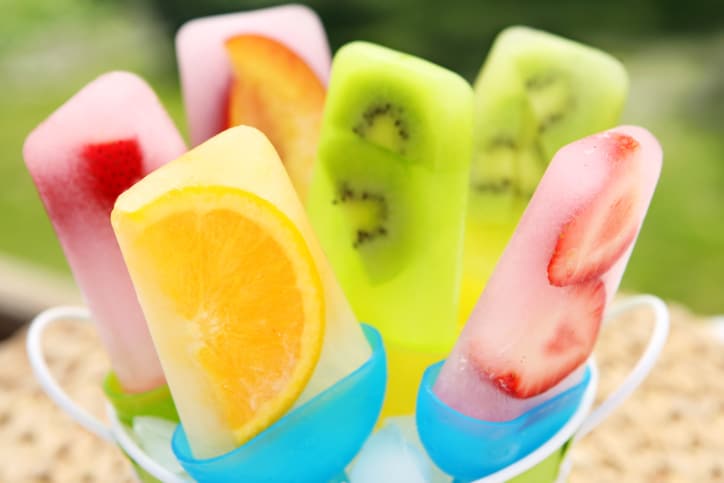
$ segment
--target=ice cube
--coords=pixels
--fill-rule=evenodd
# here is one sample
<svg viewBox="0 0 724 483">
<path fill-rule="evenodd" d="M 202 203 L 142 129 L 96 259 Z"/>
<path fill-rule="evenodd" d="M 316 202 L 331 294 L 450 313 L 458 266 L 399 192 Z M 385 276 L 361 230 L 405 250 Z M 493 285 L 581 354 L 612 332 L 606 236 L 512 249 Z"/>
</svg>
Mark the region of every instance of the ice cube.
<svg viewBox="0 0 724 483">
<path fill-rule="evenodd" d="M 403 431 L 398 424 L 390 423 L 370 437 L 361 450 L 349 473 L 350 483 L 433 483 L 433 469 L 431 464 L 420 447 L 412 443 L 403 436 Z"/>
<path fill-rule="evenodd" d="M 159 418 L 147 416 L 141 416 L 133 418 L 133 430 L 136 439 L 143 450 L 154 460 L 170 472 L 180 475 L 185 475 L 185 472 L 177 460 L 171 448 L 171 440 L 177 424 L 167 420 Z"/>
</svg>

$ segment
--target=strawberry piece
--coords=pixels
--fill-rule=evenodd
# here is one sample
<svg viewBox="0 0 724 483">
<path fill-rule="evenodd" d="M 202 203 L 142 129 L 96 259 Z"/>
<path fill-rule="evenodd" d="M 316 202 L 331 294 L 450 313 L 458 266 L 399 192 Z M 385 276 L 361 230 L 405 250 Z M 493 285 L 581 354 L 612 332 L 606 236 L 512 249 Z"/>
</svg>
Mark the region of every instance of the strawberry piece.
<svg viewBox="0 0 724 483">
<path fill-rule="evenodd" d="M 471 339 L 469 351 L 470 363 L 480 378 L 487 379 L 501 391 L 515 398 L 523 399 L 536 396 L 554 387 L 586 360 L 594 345 L 602 320 L 606 297 L 605 287 L 601 279 L 561 289 L 561 299 L 540 313 L 530 315 L 536 318 L 528 325 L 528 329 L 505 347 L 504 355 L 500 355 L 499 347 L 490 347 L 495 342 Z"/>
<path fill-rule="evenodd" d="M 549 282 L 553 285 L 561 287 L 584 282 L 597 278 L 610 269 L 619 259 L 635 239 L 640 224 L 639 215 L 642 198 L 639 192 L 638 165 L 635 153 L 639 148 L 638 142 L 629 136 L 613 132 L 609 137 L 601 138 L 605 145 L 601 147 L 607 150 L 607 160 L 611 165 L 608 178 L 599 192 L 562 227 L 547 269 Z"/>
<path fill-rule="evenodd" d="M 84 170 L 88 175 L 94 199 L 110 213 L 117 198 L 120 194 L 142 178 L 142 154 L 136 139 L 125 139 L 102 143 L 86 145 L 81 152 L 81 156 L 86 165 Z"/>
</svg>

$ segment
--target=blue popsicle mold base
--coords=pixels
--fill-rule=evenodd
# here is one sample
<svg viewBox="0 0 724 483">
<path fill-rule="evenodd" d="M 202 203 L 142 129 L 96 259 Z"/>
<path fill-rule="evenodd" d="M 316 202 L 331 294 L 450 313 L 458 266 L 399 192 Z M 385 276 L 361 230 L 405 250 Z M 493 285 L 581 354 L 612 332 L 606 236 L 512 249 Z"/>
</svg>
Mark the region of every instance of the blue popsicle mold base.
<svg viewBox="0 0 724 483">
<path fill-rule="evenodd" d="M 492 422 L 475 419 L 454 410 L 441 401 L 432 390 L 443 361 L 428 368 L 425 372 L 418 392 L 416 418 L 419 436 L 431 459 L 445 472 L 461 481 L 478 479 L 496 472 L 524 457 L 542 445 L 557 433 L 578 409 L 585 391 L 591 381 L 591 369 L 587 366 L 582 380 L 579 384 L 527 412 L 512 421 Z"/>
<path fill-rule="evenodd" d="M 385 392 L 387 373 L 385 353 L 380 333 L 369 325 L 361 324 L 372 349 L 372 355 L 368 361 L 355 371 L 301 406 L 295 408 L 264 431 L 240 447 L 226 454 L 208 459 L 197 459 L 192 455 L 183 426 L 179 423 L 172 440 L 173 453 L 190 476 L 201 483 L 242 482 L 250 481 L 284 483 L 317 483 L 329 481 L 344 474 L 344 469 L 358 452 L 373 429 L 381 410 Z"/>
</svg>

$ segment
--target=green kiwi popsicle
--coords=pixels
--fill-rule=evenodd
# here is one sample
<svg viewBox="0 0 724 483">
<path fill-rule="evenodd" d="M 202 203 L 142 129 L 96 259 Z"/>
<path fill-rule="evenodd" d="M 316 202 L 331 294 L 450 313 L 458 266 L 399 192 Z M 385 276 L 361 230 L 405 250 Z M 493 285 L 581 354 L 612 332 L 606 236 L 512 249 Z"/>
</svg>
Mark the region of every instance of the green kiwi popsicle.
<svg viewBox="0 0 724 483">
<path fill-rule="evenodd" d="M 470 313 L 550 160 L 559 148 L 575 140 L 617 125 L 625 101 L 628 84 L 627 76 L 620 62 L 602 51 L 547 33 L 523 27 L 511 27 L 499 34 L 475 83 L 475 118 L 474 145 L 465 240 L 460 320 L 463 324 Z"/>
<path fill-rule="evenodd" d="M 404 347 L 408 354 L 444 354 L 455 340 L 465 211 L 472 146 L 473 99 L 470 85 L 456 74 L 426 61 L 368 43 L 355 42 L 342 47 L 334 58 L 319 145 L 318 158 L 307 202 L 312 223 L 358 318 L 378 328 L 385 339 L 390 356 L 389 387 L 397 386 L 394 347 Z M 415 388 L 411 388 L 409 402 L 401 405 L 397 413 L 413 408 Z M 409 383 L 415 387 L 420 378 Z"/>
</svg>

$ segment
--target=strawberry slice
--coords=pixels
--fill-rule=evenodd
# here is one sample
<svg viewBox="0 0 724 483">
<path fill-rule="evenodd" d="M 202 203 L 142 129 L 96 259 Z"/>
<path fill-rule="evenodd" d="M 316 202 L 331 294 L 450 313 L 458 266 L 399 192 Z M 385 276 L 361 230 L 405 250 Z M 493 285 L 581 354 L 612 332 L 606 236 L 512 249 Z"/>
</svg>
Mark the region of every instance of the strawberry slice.
<svg viewBox="0 0 724 483">
<path fill-rule="evenodd" d="M 479 377 L 488 380 L 500 390 L 512 397 L 522 399 L 533 397 L 550 389 L 560 382 L 585 361 L 592 349 L 596 339 L 604 311 L 606 296 L 605 286 L 600 279 L 556 290 L 560 292 L 556 300 L 539 313 L 529 315 L 535 318 L 527 325 L 528 329 L 515 340 L 497 341 L 480 338 L 471 338 L 469 349 L 469 361 Z M 499 349 L 505 345 L 504 353 Z"/>
<path fill-rule="evenodd" d="M 610 269 L 633 242 L 639 228 L 642 198 L 638 190 L 639 182 L 638 157 L 634 155 L 639 148 L 638 142 L 629 136 L 618 133 L 613 133 L 606 137 L 601 137 L 602 149 L 606 150 L 606 159 L 611 166 L 608 178 L 601 190 L 566 223 L 562 227 L 547 269 L 549 282 L 553 285 L 561 287 L 584 282 L 597 278 Z"/>
<path fill-rule="evenodd" d="M 125 139 L 102 143 L 85 145 L 81 153 L 81 157 L 86 164 L 82 169 L 88 174 L 92 192 L 96 201 L 110 213 L 117 198 L 120 194 L 142 178 L 142 155 L 140 147 L 135 139 Z"/>
</svg>

